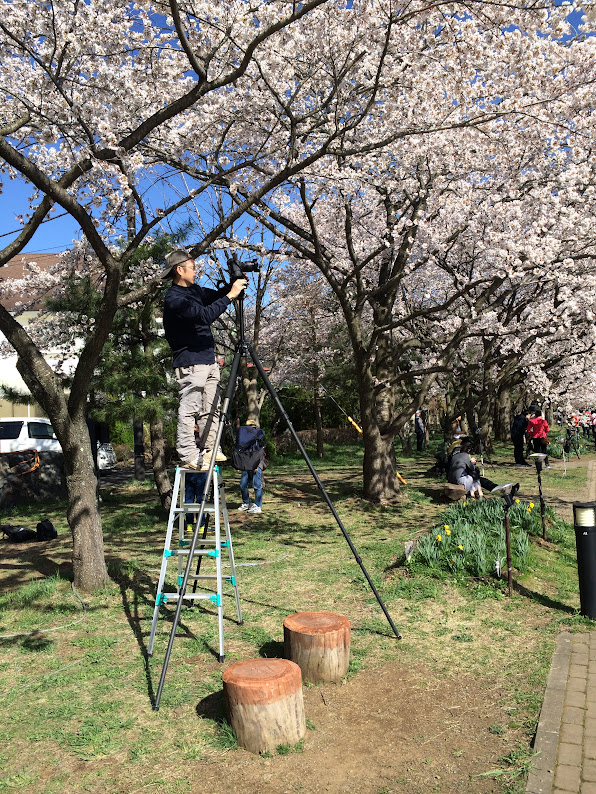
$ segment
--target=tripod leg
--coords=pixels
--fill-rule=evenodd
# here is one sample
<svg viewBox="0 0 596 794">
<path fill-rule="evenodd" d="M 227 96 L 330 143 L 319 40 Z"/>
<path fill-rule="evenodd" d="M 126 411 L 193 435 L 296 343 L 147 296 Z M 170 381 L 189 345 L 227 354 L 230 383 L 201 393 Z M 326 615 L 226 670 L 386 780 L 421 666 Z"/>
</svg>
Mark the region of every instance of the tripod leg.
<svg viewBox="0 0 596 794">
<path fill-rule="evenodd" d="M 397 638 L 402 639 L 364 565 L 354 545 L 320 479 L 285 410 L 259 359 L 251 346 L 247 344 L 248 351 L 278 411 L 285 421 L 291 434 L 299 449 L 318 487 L 352 552 L 393 631 Z"/>
</svg>

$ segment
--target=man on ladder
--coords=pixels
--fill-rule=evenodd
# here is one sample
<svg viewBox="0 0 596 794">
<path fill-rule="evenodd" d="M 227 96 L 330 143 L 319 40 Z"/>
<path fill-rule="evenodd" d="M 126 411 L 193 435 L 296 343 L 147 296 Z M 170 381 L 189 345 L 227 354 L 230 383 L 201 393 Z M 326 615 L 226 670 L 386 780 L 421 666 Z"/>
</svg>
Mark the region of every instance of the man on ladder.
<svg viewBox="0 0 596 794">
<path fill-rule="evenodd" d="M 213 450 L 219 416 L 219 367 L 216 362 L 213 337 L 210 326 L 247 287 L 247 278 L 240 278 L 218 290 L 204 288 L 195 283 L 198 267 L 188 251 L 179 248 L 166 255 L 166 265 L 161 274 L 161 279 L 171 278 L 173 282 L 164 299 L 163 320 L 165 337 L 172 350 L 174 371 L 179 390 L 179 404 L 176 445 L 182 467 L 207 471 Z M 195 440 L 195 421 L 198 426 L 202 452 L 198 455 Z M 225 461 L 225 456 L 217 449 L 215 461 Z"/>
</svg>

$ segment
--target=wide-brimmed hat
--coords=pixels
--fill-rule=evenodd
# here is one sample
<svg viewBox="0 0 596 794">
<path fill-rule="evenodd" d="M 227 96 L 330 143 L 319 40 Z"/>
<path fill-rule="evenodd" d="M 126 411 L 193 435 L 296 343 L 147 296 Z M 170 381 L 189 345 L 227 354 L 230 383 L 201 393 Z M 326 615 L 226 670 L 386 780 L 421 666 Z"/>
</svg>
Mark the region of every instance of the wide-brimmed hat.
<svg viewBox="0 0 596 794">
<path fill-rule="evenodd" d="M 160 279 L 164 279 L 171 275 L 174 268 L 179 265 L 183 264 L 185 262 L 193 259 L 192 255 L 187 250 L 182 248 L 179 248 L 172 251 L 165 256 L 165 265 L 160 275 Z"/>
</svg>

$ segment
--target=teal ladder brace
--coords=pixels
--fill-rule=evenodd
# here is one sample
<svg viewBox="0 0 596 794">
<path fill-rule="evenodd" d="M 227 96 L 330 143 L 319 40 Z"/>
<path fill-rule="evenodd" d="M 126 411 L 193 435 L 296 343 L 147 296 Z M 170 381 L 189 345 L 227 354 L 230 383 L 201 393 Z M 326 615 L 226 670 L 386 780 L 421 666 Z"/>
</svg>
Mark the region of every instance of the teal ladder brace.
<svg viewBox="0 0 596 794">
<path fill-rule="evenodd" d="M 223 582 L 231 584 L 234 591 L 238 624 L 242 624 L 242 618 L 224 484 L 219 478 L 219 467 L 215 466 L 213 473 L 211 492 L 212 500 L 205 503 L 204 514 L 205 520 L 204 527 L 199 527 L 197 522 L 192 529 L 195 534 L 202 533 L 195 543 L 196 573 L 188 573 L 186 592 L 180 593 L 186 566 L 192 564 L 189 555 L 191 540 L 188 532 L 185 538 L 186 525 L 189 515 L 200 513 L 200 503 L 184 504 L 185 479 L 188 474 L 197 474 L 194 470 L 180 467 L 176 468 L 174 485 L 156 597 L 147 655 L 152 655 L 160 607 L 165 606 L 169 601 L 174 602 L 181 598 L 190 602 L 204 600 L 216 606 L 218 618 L 219 648 L 218 660 L 224 662 Z M 164 588 L 169 560 L 177 560 L 177 592 L 166 592 Z M 197 592 L 197 584 L 209 581 L 215 584 L 215 592 Z M 230 576 L 222 574 L 222 552 L 226 555 L 230 569 Z M 207 561 L 215 561 L 215 573 L 204 573 L 201 569 Z M 178 531 L 177 545 L 173 544 L 174 529 L 177 525 Z M 191 581 L 193 585 L 192 591 L 188 589 Z M 224 537 L 222 541 L 222 518 Z M 209 527 L 213 517 L 213 528 Z"/>
</svg>

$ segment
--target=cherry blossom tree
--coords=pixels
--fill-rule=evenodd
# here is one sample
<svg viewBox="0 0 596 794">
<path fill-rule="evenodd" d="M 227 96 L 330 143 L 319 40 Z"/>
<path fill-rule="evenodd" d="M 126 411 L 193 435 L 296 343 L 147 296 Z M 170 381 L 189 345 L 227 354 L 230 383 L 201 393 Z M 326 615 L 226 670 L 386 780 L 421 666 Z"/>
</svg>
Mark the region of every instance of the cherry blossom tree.
<svg viewBox="0 0 596 794">
<path fill-rule="evenodd" d="M 350 132 L 350 154 L 358 126 L 378 111 L 379 74 L 387 58 L 382 43 L 388 33 L 378 30 L 379 17 L 390 23 L 393 11 L 349 8 L 324 0 L 258 2 L 249 7 L 241 1 L 138 3 L 121 0 L 31 0 L 4 1 L 0 23 L 0 85 L 3 103 L 0 131 L 0 169 L 7 179 L 24 178 L 31 184 L 30 202 L 16 213 L 23 221 L 22 231 L 0 251 L 0 265 L 22 251 L 42 224 L 60 207 L 77 221 L 85 238 L 62 262 L 65 269 L 75 259 L 78 268 L 91 256 L 99 263 L 102 300 L 89 324 L 67 397 L 59 374 L 49 366 L 43 352 L 13 314 L 0 305 L 0 329 L 17 352 L 19 370 L 30 391 L 52 421 L 65 455 L 69 501 L 67 516 L 73 534 L 74 582 L 86 591 L 102 585 L 107 576 L 85 416 L 86 390 L 117 310 L 158 285 L 127 289 L 125 281 L 137 247 L 163 223 L 219 185 L 246 195 L 192 247 L 195 255 L 201 254 L 256 201 L 334 149 L 344 151 L 343 137 Z M 172 172 L 184 174 L 174 190 Z"/>
<path fill-rule="evenodd" d="M 532 326 L 539 336 L 552 333 L 538 326 L 540 312 L 554 304 L 562 321 L 574 311 L 563 285 L 580 260 L 591 264 L 594 250 L 588 228 L 592 210 L 592 177 L 587 156 L 593 141 L 589 86 L 594 77 L 594 45 L 591 39 L 563 44 L 560 39 L 564 25 L 562 16 L 516 13 L 513 30 L 509 14 L 491 6 L 490 21 L 483 6 L 481 14 L 450 15 L 429 11 L 428 24 L 398 32 L 387 45 L 393 63 L 405 68 L 386 88 L 387 124 L 394 132 L 386 146 L 353 158 L 329 158 L 315 170 L 308 169 L 261 207 L 261 221 L 284 241 L 289 255 L 313 262 L 325 276 L 337 298 L 347 324 L 360 384 L 360 412 L 365 435 L 364 494 L 378 502 L 390 501 L 396 493 L 393 437 L 423 401 L 439 375 L 455 369 L 476 336 L 484 350 L 485 393 L 503 354 L 494 339 L 504 334 L 514 353 L 521 353 L 524 334 L 516 338 L 512 320 L 531 316 L 528 304 L 515 300 L 519 293 L 535 305 Z M 422 36 L 424 45 L 413 47 L 413 37 Z"/>
</svg>

